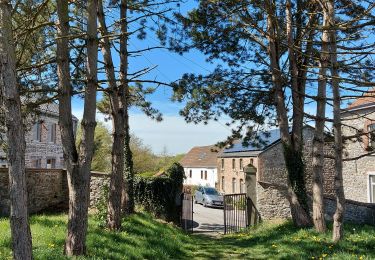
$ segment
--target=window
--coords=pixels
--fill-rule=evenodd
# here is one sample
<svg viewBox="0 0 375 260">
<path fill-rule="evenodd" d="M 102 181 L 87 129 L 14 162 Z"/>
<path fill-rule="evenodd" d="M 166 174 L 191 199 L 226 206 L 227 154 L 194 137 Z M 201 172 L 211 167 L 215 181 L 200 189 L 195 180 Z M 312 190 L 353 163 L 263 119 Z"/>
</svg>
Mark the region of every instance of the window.
<svg viewBox="0 0 375 260">
<path fill-rule="evenodd" d="M 205 174 L 204 177 L 205 175 L 205 180 L 207 180 L 207 172 L 206 170 L 204 174 Z"/>
<path fill-rule="evenodd" d="M 232 181 L 232 192 L 233 194 L 236 193 L 236 178 L 233 178 Z"/>
<path fill-rule="evenodd" d="M 221 188 L 223 192 L 225 190 L 224 186 L 225 188 L 225 178 L 226 177 L 222 176 L 221 181 Z"/>
<path fill-rule="evenodd" d="M 236 167 L 235 163 L 235 159 L 232 159 L 232 169 L 234 170 Z"/>
<path fill-rule="evenodd" d="M 201 170 L 201 179 L 203 179 L 203 170 Z"/>
<path fill-rule="evenodd" d="M 254 161 L 253 159 L 250 159 L 250 164 L 253 165 Z"/>
<path fill-rule="evenodd" d="M 371 174 L 373 175 L 369 175 L 369 182 L 370 198 L 370 203 L 375 203 L 375 174 Z"/>
<path fill-rule="evenodd" d="M 192 170 L 190 170 L 189 173 L 189 177 L 192 178 Z"/>
<path fill-rule="evenodd" d="M 224 170 L 224 159 L 221 159 L 221 169 Z"/>
<path fill-rule="evenodd" d="M 40 158 L 36 158 L 32 160 L 32 167 L 35 168 L 41 168 L 41 159 Z"/>
<path fill-rule="evenodd" d="M 244 193 L 245 191 L 244 183 L 243 179 L 240 179 L 240 193 Z"/>
<path fill-rule="evenodd" d="M 56 143 L 56 124 L 52 123 L 54 124 L 49 124 L 48 129 L 48 141 L 54 143 Z"/>
<path fill-rule="evenodd" d="M 50 159 L 47 159 L 46 169 L 47 167 L 47 169 L 51 169 L 56 168 L 56 159 L 52 158 L 48 158 Z"/>
<path fill-rule="evenodd" d="M 240 165 L 240 170 L 243 170 L 243 161 L 242 157 L 239 161 Z"/>
<path fill-rule="evenodd" d="M 369 146 L 375 149 L 375 124 L 371 124 L 368 126 L 369 140 Z"/>
<path fill-rule="evenodd" d="M 33 140 L 36 141 L 40 142 L 41 140 L 42 124 L 38 122 L 39 123 L 35 123 L 33 127 Z"/>
</svg>

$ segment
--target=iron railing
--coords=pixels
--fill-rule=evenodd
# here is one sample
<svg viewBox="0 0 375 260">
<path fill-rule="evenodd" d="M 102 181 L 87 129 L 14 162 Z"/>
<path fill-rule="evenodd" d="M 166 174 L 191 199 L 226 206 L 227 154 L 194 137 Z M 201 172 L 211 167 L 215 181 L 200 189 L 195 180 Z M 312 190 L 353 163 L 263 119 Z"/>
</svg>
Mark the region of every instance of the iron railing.
<svg viewBox="0 0 375 260">
<path fill-rule="evenodd" d="M 224 233 L 227 234 L 238 232 L 252 225 L 259 223 L 260 219 L 260 215 L 251 199 L 246 196 L 246 193 L 242 193 L 240 194 L 232 194 L 224 195 Z"/>
</svg>

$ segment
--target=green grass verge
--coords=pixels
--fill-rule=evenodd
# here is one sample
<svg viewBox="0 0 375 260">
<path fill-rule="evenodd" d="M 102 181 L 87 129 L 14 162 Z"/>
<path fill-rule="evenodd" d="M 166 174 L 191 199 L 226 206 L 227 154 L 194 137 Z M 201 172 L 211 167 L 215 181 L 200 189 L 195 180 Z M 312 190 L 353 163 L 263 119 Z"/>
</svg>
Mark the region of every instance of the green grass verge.
<svg viewBox="0 0 375 260">
<path fill-rule="evenodd" d="M 331 243 L 331 232 L 324 235 L 318 234 L 311 229 L 296 229 L 289 222 L 279 223 L 264 223 L 243 233 L 216 238 L 212 238 L 200 235 L 188 235 L 172 225 L 166 224 L 154 219 L 149 215 L 144 213 L 139 213 L 125 220 L 122 232 L 115 233 L 104 230 L 98 227 L 98 223 L 94 218 L 90 218 L 89 225 L 89 232 L 87 240 L 88 256 L 80 259 L 255 259 L 375 259 L 375 228 L 368 226 L 346 225 L 346 238 L 337 245 Z M 31 217 L 31 224 L 33 239 L 33 253 L 35 259 L 66 259 L 63 254 L 63 249 L 67 218 L 67 215 L 40 215 Z M 11 259 L 11 248 L 9 224 L 7 219 L 0 219 L 0 259 Z"/>
</svg>

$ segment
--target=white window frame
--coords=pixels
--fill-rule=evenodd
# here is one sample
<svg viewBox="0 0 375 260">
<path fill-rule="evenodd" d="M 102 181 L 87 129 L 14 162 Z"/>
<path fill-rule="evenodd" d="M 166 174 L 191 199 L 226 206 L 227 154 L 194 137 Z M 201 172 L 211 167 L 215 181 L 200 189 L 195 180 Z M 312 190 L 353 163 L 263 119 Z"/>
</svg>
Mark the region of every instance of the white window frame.
<svg viewBox="0 0 375 260">
<path fill-rule="evenodd" d="M 370 178 L 371 176 L 375 176 L 375 172 L 369 172 L 367 175 L 367 181 L 368 197 L 368 202 L 371 203 L 375 203 L 375 201 L 371 201 L 372 199 L 372 186 L 375 186 L 375 181 L 374 183 L 370 182 Z"/>
</svg>

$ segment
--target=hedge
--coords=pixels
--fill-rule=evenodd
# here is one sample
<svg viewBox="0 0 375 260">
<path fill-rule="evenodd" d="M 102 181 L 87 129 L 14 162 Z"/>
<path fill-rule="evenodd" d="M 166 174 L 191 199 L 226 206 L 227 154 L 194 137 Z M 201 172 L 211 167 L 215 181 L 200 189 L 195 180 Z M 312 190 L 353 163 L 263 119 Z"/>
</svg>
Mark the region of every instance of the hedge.
<svg viewBox="0 0 375 260">
<path fill-rule="evenodd" d="M 134 180 L 134 192 L 136 204 L 143 206 L 145 210 L 150 212 L 159 218 L 165 219 L 167 221 L 179 222 L 180 214 L 180 196 L 182 192 L 184 175 L 184 169 L 180 164 L 175 163 L 167 169 L 163 175 L 156 177 L 148 177 L 136 176 Z"/>
</svg>

